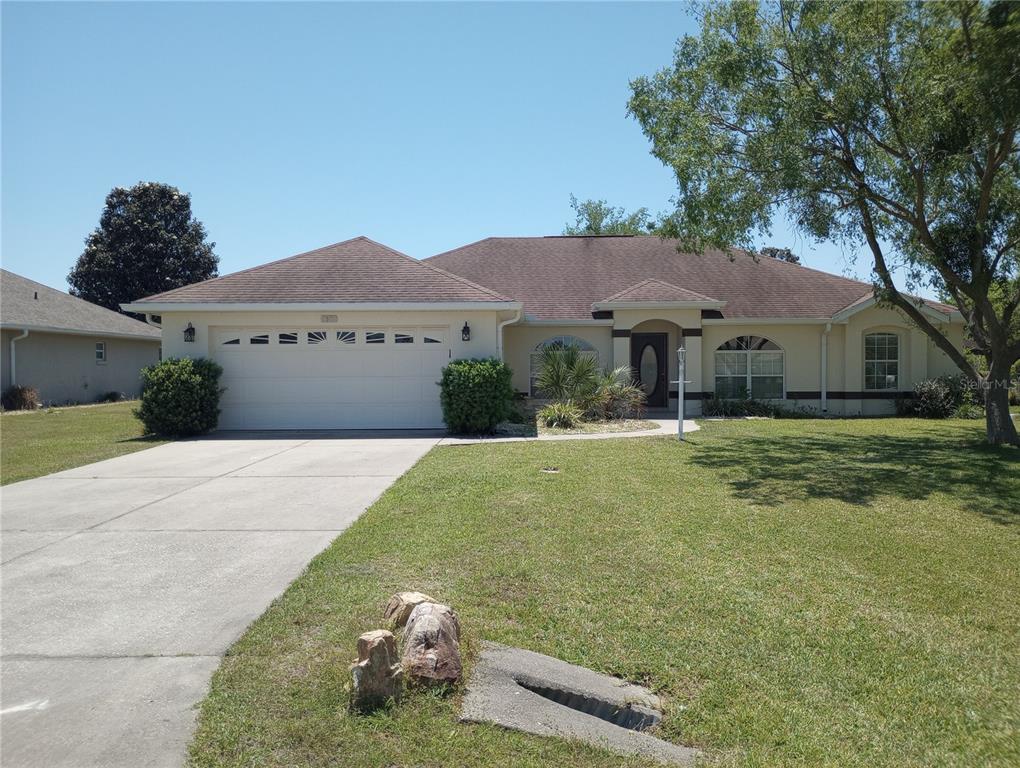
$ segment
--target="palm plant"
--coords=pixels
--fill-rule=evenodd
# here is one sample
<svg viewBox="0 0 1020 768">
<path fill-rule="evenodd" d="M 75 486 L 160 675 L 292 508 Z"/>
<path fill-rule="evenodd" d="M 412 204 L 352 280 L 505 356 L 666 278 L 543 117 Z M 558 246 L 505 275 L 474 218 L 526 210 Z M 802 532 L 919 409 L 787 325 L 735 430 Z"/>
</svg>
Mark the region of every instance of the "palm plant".
<svg viewBox="0 0 1020 768">
<path fill-rule="evenodd" d="M 536 384 L 543 397 L 556 400 L 580 403 L 590 397 L 598 387 L 600 372 L 596 358 L 584 353 L 575 345 L 559 346 L 551 345 L 542 350 L 539 371 Z"/>
</svg>

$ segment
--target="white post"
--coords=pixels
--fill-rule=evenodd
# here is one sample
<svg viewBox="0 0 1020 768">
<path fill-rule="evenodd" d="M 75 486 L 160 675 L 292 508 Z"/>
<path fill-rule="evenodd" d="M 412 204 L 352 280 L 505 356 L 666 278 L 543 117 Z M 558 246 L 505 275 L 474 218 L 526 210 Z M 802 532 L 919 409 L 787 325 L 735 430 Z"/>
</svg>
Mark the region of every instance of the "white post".
<svg viewBox="0 0 1020 768">
<path fill-rule="evenodd" d="M 685 371 L 685 361 L 686 351 L 682 344 L 677 350 L 678 354 L 678 440 L 683 441 L 684 439 Z"/>
</svg>

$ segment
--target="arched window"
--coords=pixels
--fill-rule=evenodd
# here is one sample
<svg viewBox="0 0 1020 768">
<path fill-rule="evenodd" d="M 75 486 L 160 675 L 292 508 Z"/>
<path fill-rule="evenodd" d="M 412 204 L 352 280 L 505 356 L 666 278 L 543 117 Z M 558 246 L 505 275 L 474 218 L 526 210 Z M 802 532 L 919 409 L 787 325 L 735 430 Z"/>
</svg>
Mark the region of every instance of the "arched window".
<svg viewBox="0 0 1020 768">
<path fill-rule="evenodd" d="M 564 349 L 572 346 L 577 348 L 584 354 L 592 357 L 598 363 L 598 351 L 592 344 L 576 336 L 560 335 L 545 340 L 536 346 L 530 355 L 530 381 L 529 388 L 531 396 L 538 397 L 538 392 L 536 383 L 540 367 L 543 350 L 548 349 Z"/>
<path fill-rule="evenodd" d="M 715 392 L 717 397 L 727 399 L 751 398 L 760 400 L 785 398 L 784 368 L 784 352 L 778 345 L 766 338 L 758 336 L 740 336 L 731 339 L 718 347 L 715 353 Z"/>
<path fill-rule="evenodd" d="M 864 347 L 865 359 L 864 363 L 865 383 L 865 390 L 871 390 L 898 389 L 899 351 L 899 336 L 895 333 L 887 332 L 865 334 L 864 339 Z"/>
</svg>

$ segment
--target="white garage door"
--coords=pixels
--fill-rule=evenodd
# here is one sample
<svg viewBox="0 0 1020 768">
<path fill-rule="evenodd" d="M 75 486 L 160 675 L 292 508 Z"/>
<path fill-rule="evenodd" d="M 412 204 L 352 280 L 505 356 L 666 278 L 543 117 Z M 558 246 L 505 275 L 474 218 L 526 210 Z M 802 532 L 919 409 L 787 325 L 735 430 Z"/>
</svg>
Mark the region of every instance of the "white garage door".
<svg viewBox="0 0 1020 768">
<path fill-rule="evenodd" d="M 312 328 L 210 328 L 215 358 L 224 368 L 222 383 L 226 388 L 221 401 L 220 429 L 340 429 L 363 428 L 431 428 L 443 426 L 438 384 L 442 369 L 449 361 L 449 327 L 332 327 Z"/>
</svg>

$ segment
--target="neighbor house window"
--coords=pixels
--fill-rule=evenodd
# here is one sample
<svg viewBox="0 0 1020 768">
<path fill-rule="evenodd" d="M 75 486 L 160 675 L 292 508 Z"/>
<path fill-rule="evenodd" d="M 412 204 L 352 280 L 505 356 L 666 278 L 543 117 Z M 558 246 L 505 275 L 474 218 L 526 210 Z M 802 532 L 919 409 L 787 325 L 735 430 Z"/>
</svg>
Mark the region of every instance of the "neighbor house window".
<svg viewBox="0 0 1020 768">
<path fill-rule="evenodd" d="M 865 389 L 870 390 L 898 389 L 899 349 L 899 336 L 894 333 L 871 333 L 865 335 L 865 361 L 864 365 L 865 377 Z"/>
<path fill-rule="evenodd" d="M 592 344 L 576 336 L 563 335 L 546 339 L 535 347 L 530 356 L 530 377 L 529 390 L 532 397 L 540 397 L 537 385 L 537 380 L 541 365 L 542 355 L 545 350 L 560 350 L 575 346 L 583 355 L 592 357 L 597 364 L 599 358 L 598 351 Z"/>
<path fill-rule="evenodd" d="M 715 393 L 717 397 L 725 399 L 753 398 L 762 400 L 783 398 L 785 390 L 784 375 L 784 352 L 779 346 L 767 338 L 756 336 L 740 336 L 731 339 L 718 347 L 715 353 Z"/>
<path fill-rule="evenodd" d="M 95 357 L 97 364 L 106 362 L 106 346 L 105 342 L 95 342 Z"/>
</svg>

